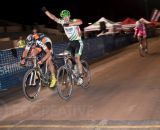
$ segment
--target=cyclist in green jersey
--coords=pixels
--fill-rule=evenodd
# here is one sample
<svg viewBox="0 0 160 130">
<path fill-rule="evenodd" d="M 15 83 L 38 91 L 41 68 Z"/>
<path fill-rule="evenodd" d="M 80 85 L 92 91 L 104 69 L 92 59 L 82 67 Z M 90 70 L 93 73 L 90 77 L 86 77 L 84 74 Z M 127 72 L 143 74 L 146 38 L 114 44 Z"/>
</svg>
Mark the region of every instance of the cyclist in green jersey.
<svg viewBox="0 0 160 130">
<path fill-rule="evenodd" d="M 82 65 L 80 61 L 80 58 L 82 54 L 83 46 L 83 42 L 81 36 L 81 31 L 79 25 L 83 24 L 82 23 L 82 20 L 78 19 L 75 19 L 71 20 L 70 17 L 71 16 L 69 11 L 67 10 L 62 10 L 60 14 L 61 18 L 57 18 L 54 14 L 50 13 L 46 8 L 47 7 L 42 7 L 42 11 L 51 19 L 55 21 L 57 23 L 62 25 L 64 29 L 66 35 L 70 41 L 73 41 L 69 43 L 67 49 L 66 47 L 66 51 L 68 51 L 72 53 L 74 55 L 76 64 L 77 64 L 79 72 L 79 76 L 82 77 Z"/>
</svg>

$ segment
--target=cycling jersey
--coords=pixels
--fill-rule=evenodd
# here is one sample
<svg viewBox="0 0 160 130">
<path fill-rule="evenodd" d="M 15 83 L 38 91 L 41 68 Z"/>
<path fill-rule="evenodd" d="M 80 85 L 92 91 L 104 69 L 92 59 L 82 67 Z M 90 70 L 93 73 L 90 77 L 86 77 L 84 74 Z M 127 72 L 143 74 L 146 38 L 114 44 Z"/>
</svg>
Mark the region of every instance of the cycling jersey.
<svg viewBox="0 0 160 130">
<path fill-rule="evenodd" d="M 83 47 L 83 42 L 81 38 L 81 31 L 79 26 L 78 25 L 70 26 L 64 26 L 66 24 L 64 20 L 63 19 L 59 19 L 58 22 L 58 23 L 62 25 L 64 29 L 65 33 L 70 41 L 71 41 L 68 45 L 66 49 L 67 51 L 71 52 L 74 56 L 79 55 L 79 56 L 82 55 Z M 73 20 L 73 23 L 76 19 L 72 20 L 71 19 L 71 23 Z"/>
<path fill-rule="evenodd" d="M 144 23 L 140 23 L 138 20 L 136 23 L 136 27 L 134 28 L 135 30 L 135 35 L 139 36 L 139 37 L 143 36 L 141 37 L 147 37 L 145 24 Z"/>
<path fill-rule="evenodd" d="M 62 25 L 63 27 L 65 32 L 65 33 L 69 39 L 69 40 L 73 41 L 74 40 L 81 40 L 81 31 L 79 27 L 80 26 L 63 26 L 64 25 L 65 23 L 63 19 L 59 19 L 58 22 L 58 23 Z M 75 18 L 73 21 L 76 20 Z"/>
<path fill-rule="evenodd" d="M 49 50 L 52 50 L 52 43 L 51 39 L 43 34 L 39 34 L 39 38 L 36 40 L 35 38 L 33 43 L 32 41 L 32 45 L 31 43 L 27 43 L 25 50 L 26 48 L 26 50 L 30 50 L 33 46 L 36 48 L 41 48 L 45 51 L 48 47 Z"/>
</svg>

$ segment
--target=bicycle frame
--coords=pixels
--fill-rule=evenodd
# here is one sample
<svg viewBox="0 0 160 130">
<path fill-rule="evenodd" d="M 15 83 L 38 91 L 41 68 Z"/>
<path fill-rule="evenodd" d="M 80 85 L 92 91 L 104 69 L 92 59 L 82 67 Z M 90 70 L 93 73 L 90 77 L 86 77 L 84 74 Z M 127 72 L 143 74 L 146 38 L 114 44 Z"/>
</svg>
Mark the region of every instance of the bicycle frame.
<svg viewBox="0 0 160 130">
<path fill-rule="evenodd" d="M 73 68 L 72 62 L 73 58 L 73 56 L 71 54 L 68 53 L 64 54 L 63 55 L 64 65 L 66 69 L 68 69 L 70 74 L 73 75 L 75 80 L 73 80 L 77 82 L 78 78 L 77 80 L 77 75 L 74 73 L 72 68 Z M 60 56 L 59 54 L 58 56 Z M 72 76 L 72 78 L 73 78 L 73 77 Z"/>
<path fill-rule="evenodd" d="M 67 53 L 65 54 L 66 53 L 61 53 L 56 56 L 62 56 L 58 58 L 63 58 L 64 64 L 60 67 L 59 68 L 57 72 L 57 87 L 58 93 L 62 99 L 68 100 L 71 96 L 73 87 L 76 85 L 80 86 L 85 89 L 89 87 L 88 86 L 90 81 L 90 75 L 88 63 L 85 60 L 81 59 L 81 63 L 83 63 L 83 73 L 81 74 L 84 74 L 82 78 L 80 77 L 79 76 L 78 71 L 79 73 L 78 68 L 76 72 L 74 72 L 75 68 L 74 70 L 73 67 L 72 63 L 73 63 L 72 59 L 73 57 Z M 83 78 L 87 78 L 87 80 L 85 79 Z"/>
<path fill-rule="evenodd" d="M 33 68 L 36 70 L 35 72 L 34 70 L 34 73 L 31 73 L 31 77 L 29 81 L 29 85 L 33 85 L 37 84 L 35 83 L 36 81 L 36 71 L 38 72 L 39 72 L 40 76 L 39 74 L 41 80 L 42 80 L 43 83 L 48 84 L 50 84 L 46 81 L 46 77 L 45 76 L 48 71 L 47 63 L 45 63 L 45 72 L 43 73 L 41 68 L 37 61 L 38 61 L 38 58 L 36 57 L 29 57 L 26 59 L 33 59 Z M 33 84 L 32 83 L 33 80 Z"/>
</svg>

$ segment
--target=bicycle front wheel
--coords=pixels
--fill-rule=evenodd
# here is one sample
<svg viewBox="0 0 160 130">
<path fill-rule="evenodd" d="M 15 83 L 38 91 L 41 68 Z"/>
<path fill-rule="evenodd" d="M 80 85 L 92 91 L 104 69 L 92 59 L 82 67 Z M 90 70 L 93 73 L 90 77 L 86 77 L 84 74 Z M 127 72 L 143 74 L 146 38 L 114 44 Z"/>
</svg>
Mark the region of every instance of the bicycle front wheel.
<svg viewBox="0 0 160 130">
<path fill-rule="evenodd" d="M 88 88 L 89 86 L 89 85 L 91 78 L 91 74 L 88 63 L 86 62 L 88 61 L 82 60 L 81 61 L 82 67 L 83 81 L 83 82 L 81 86 L 83 88 Z"/>
<path fill-rule="evenodd" d="M 23 80 L 23 92 L 27 100 L 28 99 L 29 101 L 33 101 L 36 100 L 39 94 L 41 87 L 41 81 L 40 76 L 34 68 L 33 69 L 29 69 L 25 74 Z"/>
<path fill-rule="evenodd" d="M 57 87 L 58 93 L 62 99 L 67 100 L 71 97 L 73 86 L 72 78 L 69 72 L 66 67 L 62 66 L 58 69 L 57 74 Z"/>
</svg>

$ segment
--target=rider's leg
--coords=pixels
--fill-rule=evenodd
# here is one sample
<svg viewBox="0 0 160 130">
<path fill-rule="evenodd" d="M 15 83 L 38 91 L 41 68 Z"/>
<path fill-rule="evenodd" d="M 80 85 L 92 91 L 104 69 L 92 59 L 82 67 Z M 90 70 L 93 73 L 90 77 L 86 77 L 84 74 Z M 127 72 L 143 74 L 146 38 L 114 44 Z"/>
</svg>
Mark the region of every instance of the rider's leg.
<svg viewBox="0 0 160 130">
<path fill-rule="evenodd" d="M 147 38 L 146 37 L 142 38 L 144 39 L 145 46 L 148 50 L 148 45 Z"/>
<path fill-rule="evenodd" d="M 144 46 L 143 41 L 141 36 L 136 37 L 138 38 L 139 44 L 142 49 L 144 48 Z"/>
<path fill-rule="evenodd" d="M 144 39 L 145 45 L 145 51 L 147 54 L 148 50 L 148 43 L 146 38 Z"/>
<path fill-rule="evenodd" d="M 77 45 L 76 47 L 75 54 L 75 61 L 78 67 L 79 73 L 81 77 L 82 75 L 82 69 L 81 58 L 80 58 L 82 54 L 83 47 L 83 43 L 82 40 L 80 40 Z"/>
<path fill-rule="evenodd" d="M 76 55 L 75 57 L 75 61 L 78 67 L 79 73 L 81 76 L 82 74 L 82 65 L 80 59 L 80 55 Z"/>
<path fill-rule="evenodd" d="M 51 73 L 51 80 L 50 87 L 54 87 L 56 83 L 57 79 L 56 81 L 55 68 L 53 61 L 52 60 L 52 56 L 50 56 L 46 61 L 46 62 L 48 66 L 48 68 Z"/>
<path fill-rule="evenodd" d="M 68 53 L 72 55 L 73 56 L 75 52 L 74 51 L 73 47 L 73 43 L 69 43 L 67 47 L 64 52 L 64 53 Z M 75 59 L 67 60 L 69 61 L 69 65 L 70 63 L 73 67 L 76 63 L 75 64 Z"/>
<path fill-rule="evenodd" d="M 54 64 L 52 60 L 52 56 L 50 56 L 46 61 L 48 66 L 49 72 L 50 70 L 51 74 L 55 74 L 55 68 Z"/>
<path fill-rule="evenodd" d="M 147 37 L 145 33 L 143 36 L 143 41 L 145 52 L 148 52 L 148 46 Z"/>
<path fill-rule="evenodd" d="M 57 79 L 56 81 L 55 68 L 52 58 L 53 60 L 52 56 L 53 52 L 52 48 L 53 50 L 52 45 L 52 43 L 51 42 L 47 42 L 45 43 L 45 42 L 46 39 L 42 39 L 45 40 L 43 42 L 46 44 L 47 47 L 50 51 L 51 52 L 51 56 L 46 60 L 46 62 L 48 66 L 47 66 L 49 70 L 51 73 L 51 80 L 50 87 L 54 87 L 56 83 Z"/>
</svg>

